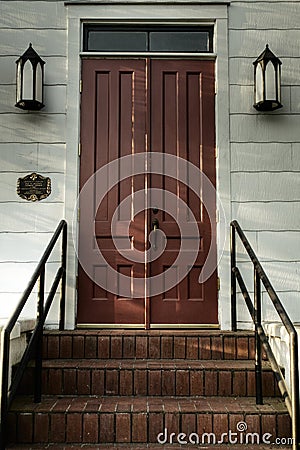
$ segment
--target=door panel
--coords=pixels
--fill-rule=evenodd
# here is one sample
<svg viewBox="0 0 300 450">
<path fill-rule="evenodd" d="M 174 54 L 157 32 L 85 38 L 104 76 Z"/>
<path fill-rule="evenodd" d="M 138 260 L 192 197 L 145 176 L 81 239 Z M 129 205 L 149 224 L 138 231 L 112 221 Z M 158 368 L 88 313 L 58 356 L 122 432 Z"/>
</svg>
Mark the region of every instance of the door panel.
<svg viewBox="0 0 300 450">
<path fill-rule="evenodd" d="M 96 214 L 95 227 L 98 245 L 109 264 L 121 274 L 128 276 L 131 291 L 141 290 L 141 298 L 121 298 L 94 284 L 80 267 L 79 270 L 78 313 L 78 324 L 124 324 L 149 325 L 217 324 L 217 288 L 216 271 L 203 285 L 197 282 L 209 250 L 212 232 L 207 213 L 199 197 L 183 183 L 166 175 L 137 175 L 123 180 L 110 190 L 97 210 L 97 190 L 95 186 L 93 203 Z M 81 117 L 81 138 L 82 146 L 81 169 L 81 188 L 93 173 L 114 159 L 127 155 L 149 151 L 174 155 L 190 161 L 206 174 L 215 186 L 214 62 L 210 61 L 148 60 L 83 60 L 83 87 Z M 138 191 L 150 187 L 173 193 L 177 199 L 176 212 L 178 216 L 173 217 L 162 209 L 155 214 L 151 210 L 135 213 L 133 199 L 130 207 L 117 214 L 118 238 L 125 237 L 124 224 L 130 219 L 130 245 L 143 252 L 149 247 L 148 238 L 154 219 L 158 220 L 159 227 L 167 235 L 167 246 L 162 255 L 151 263 L 136 263 L 118 253 L 112 241 L 111 222 L 116 209 L 122 200 Z M 190 208 L 196 219 L 201 237 L 199 250 L 195 263 L 185 278 L 161 294 L 151 296 L 151 283 L 149 300 L 145 296 L 147 291 L 136 287 L 134 279 L 146 279 L 171 270 L 175 278 L 181 270 L 173 265 L 180 248 L 181 237 L 177 221 L 178 217 L 184 217 L 187 223 L 191 220 L 186 204 Z M 95 263 L 94 271 L 102 278 L 107 277 L 107 266 L 98 267 Z M 147 201 L 151 203 L 151 189 Z M 118 275 L 113 283 L 118 284 Z"/>
<path fill-rule="evenodd" d="M 98 170 L 116 158 L 145 151 L 146 101 L 145 60 L 90 60 L 83 60 L 82 70 L 83 84 L 81 115 L 81 137 L 82 151 L 80 184 L 82 189 L 85 182 Z M 144 292 L 141 292 L 141 298 L 123 298 L 95 285 L 80 266 L 79 275 L 78 300 L 78 324 L 145 324 L 145 305 Z M 99 188 L 96 184 L 94 199 L 95 229 L 97 243 L 109 265 L 119 273 L 133 278 L 145 278 L 145 264 L 132 262 L 118 253 L 112 241 L 111 222 L 116 209 L 123 199 L 144 187 L 144 175 L 135 176 L 122 180 L 110 190 L 98 207 L 97 202 Z M 122 239 L 122 224 L 134 218 L 130 227 L 130 243 L 141 252 L 145 250 L 145 212 L 135 214 L 133 201 L 130 207 L 117 212 L 116 228 L 119 234 L 113 237 Z M 108 276 L 107 267 L 94 265 L 94 273 L 104 279 Z M 91 252 L 95 252 L 92 239 L 90 243 Z M 119 281 L 116 276 L 115 284 L 117 287 Z M 83 223 L 86 217 L 81 217 Z"/>
<path fill-rule="evenodd" d="M 172 154 L 189 161 L 206 174 L 215 186 L 215 148 L 214 99 L 214 62 L 189 61 L 151 60 L 151 151 Z M 208 253 L 212 233 L 207 213 L 201 201 L 201 197 L 180 182 L 172 178 L 155 175 L 151 179 L 151 187 L 170 191 L 185 202 L 183 206 L 178 201 L 177 210 L 177 220 L 181 215 L 188 224 L 190 220 L 188 210 L 184 205 L 188 205 L 197 222 L 201 238 L 199 252 L 193 267 L 187 276 L 176 287 L 165 293 L 151 298 L 151 313 L 150 323 L 154 325 L 161 324 L 217 324 L 217 279 L 216 271 L 204 285 L 198 283 L 198 279 Z M 159 222 L 159 226 L 169 239 L 173 240 L 173 245 L 167 246 L 164 252 L 157 261 L 151 265 L 151 277 L 163 272 L 172 265 L 178 253 L 180 244 L 180 235 L 176 220 L 164 212 L 160 210 L 156 216 Z M 173 265 L 174 276 L 178 268 Z M 215 225 L 215 215 L 211 221 Z"/>
</svg>

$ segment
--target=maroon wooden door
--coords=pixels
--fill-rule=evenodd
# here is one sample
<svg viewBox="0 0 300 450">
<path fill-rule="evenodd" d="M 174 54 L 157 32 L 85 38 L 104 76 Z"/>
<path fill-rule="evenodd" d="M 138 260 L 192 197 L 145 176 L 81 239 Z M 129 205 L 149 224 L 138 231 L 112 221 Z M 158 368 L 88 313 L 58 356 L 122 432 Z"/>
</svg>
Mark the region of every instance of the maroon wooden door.
<svg viewBox="0 0 300 450">
<path fill-rule="evenodd" d="M 148 326 L 217 324 L 217 285 L 216 270 L 204 284 L 199 284 L 198 279 L 208 252 L 213 231 L 205 209 L 198 196 L 184 184 L 169 176 L 152 174 L 143 174 L 123 180 L 110 190 L 97 210 L 95 223 L 96 241 L 107 262 L 117 273 L 125 275 L 133 280 L 130 288 L 133 295 L 121 296 L 97 285 L 79 265 L 78 308 L 77 324 L 82 326 L 89 325 Z M 83 84 L 81 115 L 81 140 L 82 148 L 80 180 L 81 189 L 87 180 L 99 169 L 117 158 L 132 154 L 151 152 L 171 154 L 189 160 L 207 175 L 215 185 L 214 63 L 210 61 L 148 60 L 144 59 L 136 60 L 83 60 L 82 76 Z M 170 289 L 157 295 L 152 295 L 147 289 L 143 290 L 134 280 L 142 281 L 163 273 L 170 268 L 176 271 L 174 264 L 180 245 L 180 234 L 176 219 L 160 209 L 154 213 L 152 209 L 137 214 L 134 210 L 134 201 L 127 212 L 122 211 L 123 217 L 117 217 L 118 230 L 122 230 L 122 224 L 131 221 L 129 246 L 145 253 L 149 247 L 148 238 L 155 219 L 167 237 L 167 247 L 160 257 L 152 262 L 134 262 L 126 257 L 126 250 L 121 254 L 116 249 L 112 240 L 111 223 L 115 210 L 122 201 L 142 189 L 151 190 L 150 188 L 166 190 L 174 194 L 190 207 L 197 221 L 201 238 L 199 251 L 195 263 L 185 278 Z M 95 250 L 93 240 L 84 235 L 85 216 L 80 213 L 79 257 L 83 244 L 88 245 L 92 254 Z M 105 267 L 95 264 L 93 271 L 104 278 L 108 275 Z M 96 205 L 97 189 L 95 185 L 91 204 Z M 145 204 L 151 204 L 151 198 L 145 199 Z M 178 208 L 178 214 L 185 213 Z M 118 284 L 118 274 L 114 283 Z"/>
<path fill-rule="evenodd" d="M 151 150 L 157 152 L 171 154 L 189 161 L 205 174 L 215 186 L 215 133 L 214 110 L 214 63 L 210 61 L 182 61 L 158 60 L 151 63 Z M 150 321 L 151 325 L 166 324 L 218 324 L 217 309 L 217 274 L 216 270 L 205 283 L 199 284 L 198 279 L 208 253 L 212 236 L 211 224 L 216 222 L 215 205 L 211 208 L 215 213 L 210 219 L 201 200 L 201 194 L 197 195 L 187 186 L 173 178 L 154 175 L 151 178 L 151 188 L 158 188 L 170 192 L 183 201 L 176 204 L 176 220 L 161 210 L 155 215 L 151 214 L 151 222 L 155 217 L 168 239 L 166 248 L 161 257 L 150 266 L 151 277 L 169 270 L 174 272 L 173 277 L 179 276 L 175 261 L 180 249 L 181 236 L 179 228 L 176 224 L 179 217 L 187 224 L 189 219 L 188 205 L 198 224 L 200 239 L 199 251 L 195 262 L 184 279 L 167 291 L 152 297 L 150 303 Z M 179 178 L 180 164 L 176 168 Z M 187 173 L 188 185 L 192 183 Z"/>
</svg>

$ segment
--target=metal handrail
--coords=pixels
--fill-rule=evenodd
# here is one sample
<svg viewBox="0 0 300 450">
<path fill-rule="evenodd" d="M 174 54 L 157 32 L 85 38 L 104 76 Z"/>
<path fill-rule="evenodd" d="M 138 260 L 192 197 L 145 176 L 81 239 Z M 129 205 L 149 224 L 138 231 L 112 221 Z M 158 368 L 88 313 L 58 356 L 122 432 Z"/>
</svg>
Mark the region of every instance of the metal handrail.
<svg viewBox="0 0 300 450">
<path fill-rule="evenodd" d="M 2 357 L 1 409 L 0 440 L 0 450 L 5 450 L 7 422 L 8 412 L 21 380 L 25 369 L 30 359 L 35 358 L 35 372 L 34 395 L 34 401 L 38 403 L 41 401 L 42 385 L 42 343 L 43 327 L 58 287 L 61 283 L 60 300 L 60 310 L 59 329 L 63 331 L 65 324 L 65 304 L 66 270 L 67 234 L 67 224 L 65 220 L 61 220 L 35 270 L 13 314 L 6 325 L 3 330 L 2 342 L 3 346 Z M 39 281 L 37 313 L 36 320 L 36 325 L 10 385 L 9 382 L 10 335 L 37 281 Z M 61 234 L 62 234 L 61 259 L 61 264 L 56 274 L 46 301 L 45 303 L 45 270 L 46 264 Z"/>
<path fill-rule="evenodd" d="M 300 447 L 300 426 L 299 403 L 299 379 L 298 356 L 298 339 L 297 332 L 285 309 L 268 278 L 252 248 L 243 231 L 237 221 L 231 221 L 231 310 L 232 330 L 237 331 L 237 313 L 236 290 L 236 280 L 239 285 L 246 304 L 255 326 L 255 368 L 256 390 L 256 400 L 257 404 L 263 404 L 262 379 L 262 346 L 265 351 L 275 375 L 281 393 L 284 399 L 292 421 L 292 426 L 293 450 L 298 450 Z M 285 380 L 281 370 L 277 362 L 262 325 L 261 288 L 261 283 L 263 284 L 290 338 L 290 377 L 291 391 L 287 388 Z M 240 272 L 237 267 L 236 256 L 236 232 L 239 237 L 253 264 L 254 270 L 254 304 L 253 304 Z"/>
</svg>

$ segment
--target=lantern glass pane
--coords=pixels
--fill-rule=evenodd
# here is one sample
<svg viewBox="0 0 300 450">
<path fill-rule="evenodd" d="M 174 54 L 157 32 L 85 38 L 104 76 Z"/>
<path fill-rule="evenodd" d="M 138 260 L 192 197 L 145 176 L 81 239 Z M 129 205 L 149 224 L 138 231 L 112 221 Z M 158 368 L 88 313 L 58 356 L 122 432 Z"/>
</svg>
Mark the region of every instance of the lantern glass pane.
<svg viewBox="0 0 300 450">
<path fill-rule="evenodd" d="M 35 98 L 38 102 L 43 103 L 43 84 L 42 67 L 40 63 L 38 63 L 36 69 L 36 93 Z"/>
<path fill-rule="evenodd" d="M 22 85 L 21 68 L 21 64 L 22 63 L 18 62 L 17 66 L 16 79 L 17 77 L 16 81 L 17 91 L 16 96 L 16 100 L 17 104 L 21 99 L 22 93 L 21 87 L 22 89 Z"/>
<path fill-rule="evenodd" d="M 263 94 L 264 96 L 263 87 L 263 75 L 262 68 L 260 64 L 257 64 L 255 75 L 255 79 L 256 89 L 255 93 L 256 93 L 255 103 L 258 103 L 264 100 Z"/>
<path fill-rule="evenodd" d="M 30 61 L 26 61 L 26 62 L 23 67 L 23 93 L 22 98 L 25 100 L 32 100 L 33 98 L 33 69 L 32 65 Z"/>
<path fill-rule="evenodd" d="M 277 99 L 280 103 L 281 101 L 281 67 L 282 66 L 278 65 L 277 70 Z"/>
<path fill-rule="evenodd" d="M 266 67 L 265 77 L 266 83 L 266 100 L 276 100 L 277 96 L 276 95 L 276 87 L 275 68 L 273 64 L 274 63 L 269 62 Z"/>
</svg>

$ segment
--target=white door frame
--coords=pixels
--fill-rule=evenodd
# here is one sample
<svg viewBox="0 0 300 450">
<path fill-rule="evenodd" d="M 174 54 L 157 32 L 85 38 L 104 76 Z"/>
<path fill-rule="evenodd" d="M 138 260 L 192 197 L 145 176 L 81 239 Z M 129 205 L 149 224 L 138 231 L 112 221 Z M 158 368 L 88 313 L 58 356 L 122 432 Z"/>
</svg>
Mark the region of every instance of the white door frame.
<svg viewBox="0 0 300 450">
<path fill-rule="evenodd" d="M 68 253 L 67 296 L 66 326 L 71 329 L 75 328 L 76 312 L 76 285 L 77 261 L 75 249 L 78 244 L 78 222 L 72 218 L 78 214 L 74 210 L 79 190 L 79 173 L 80 161 L 78 153 L 80 133 L 80 85 L 82 45 L 82 34 L 83 23 L 147 23 L 166 24 L 170 23 L 185 24 L 214 25 L 214 54 L 204 54 L 196 56 L 216 59 L 216 144 L 217 152 L 216 156 L 217 184 L 217 209 L 223 208 L 227 222 L 219 221 L 217 227 L 218 273 L 220 279 L 219 304 L 219 322 L 223 330 L 230 328 L 230 255 L 229 238 L 226 239 L 225 246 L 220 244 L 223 235 L 229 236 L 229 228 L 228 224 L 231 217 L 229 122 L 229 96 L 228 61 L 228 1 L 210 1 L 193 3 L 182 0 L 177 2 L 159 1 L 154 4 L 135 2 L 129 3 L 125 0 L 109 3 L 66 1 L 68 26 L 67 61 L 67 77 L 68 81 L 67 98 L 67 139 L 66 170 L 65 217 L 70 226 Z"/>
</svg>

